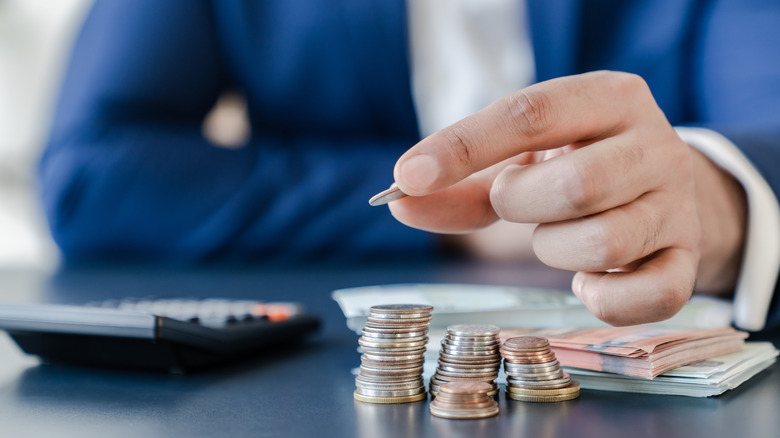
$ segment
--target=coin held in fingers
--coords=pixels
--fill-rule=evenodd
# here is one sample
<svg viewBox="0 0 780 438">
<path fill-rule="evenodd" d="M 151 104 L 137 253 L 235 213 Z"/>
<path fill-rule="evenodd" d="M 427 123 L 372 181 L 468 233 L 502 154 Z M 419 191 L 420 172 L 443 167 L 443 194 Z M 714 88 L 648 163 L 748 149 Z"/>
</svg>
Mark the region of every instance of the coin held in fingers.
<svg viewBox="0 0 780 438">
<path fill-rule="evenodd" d="M 378 206 L 383 205 L 396 200 L 409 196 L 400 190 L 396 183 L 393 183 L 389 188 L 377 194 L 370 198 L 369 203 L 372 206 Z"/>
</svg>

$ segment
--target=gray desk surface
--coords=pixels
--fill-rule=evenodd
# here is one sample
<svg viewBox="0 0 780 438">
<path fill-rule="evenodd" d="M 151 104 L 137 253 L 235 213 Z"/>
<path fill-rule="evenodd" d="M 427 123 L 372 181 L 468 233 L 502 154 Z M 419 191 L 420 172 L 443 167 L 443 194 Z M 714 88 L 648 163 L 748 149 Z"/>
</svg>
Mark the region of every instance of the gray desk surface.
<svg viewBox="0 0 780 438">
<path fill-rule="evenodd" d="M 780 428 L 780 370 L 777 365 L 740 387 L 717 398 L 696 398 L 625 394 L 583 390 L 579 400 L 554 404 L 537 404 L 508 401 L 500 394 L 501 414 L 495 418 L 467 421 L 445 420 L 430 416 L 427 401 L 400 405 L 371 405 L 353 401 L 354 378 L 349 371 L 359 364 L 356 335 L 346 328 L 344 317 L 330 295 L 332 289 L 373 284 L 408 282 L 471 282 L 566 287 L 569 277 L 528 266 L 511 267 L 413 266 L 347 268 L 321 267 L 303 268 L 222 268 L 203 270 L 176 270 L 133 268 L 68 269 L 51 278 L 21 273 L 0 273 L 0 300 L 7 302 L 40 302 L 75 303 L 112 297 L 159 295 L 299 300 L 324 319 L 324 329 L 308 343 L 282 356 L 266 357 L 206 373 L 186 375 L 170 375 L 38 365 L 35 359 L 24 355 L 5 334 L 0 334 L 0 437 L 238 437 L 253 436 L 317 437 L 324 436 L 415 437 L 419 436 L 486 437 L 510 436 L 539 438 L 554 437 L 776 437 Z"/>
</svg>

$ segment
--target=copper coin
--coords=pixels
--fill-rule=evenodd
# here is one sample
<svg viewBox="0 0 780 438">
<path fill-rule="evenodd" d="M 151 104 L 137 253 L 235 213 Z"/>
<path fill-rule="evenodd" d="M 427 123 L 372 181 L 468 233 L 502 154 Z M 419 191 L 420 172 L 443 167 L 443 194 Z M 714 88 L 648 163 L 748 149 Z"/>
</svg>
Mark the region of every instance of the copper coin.
<svg viewBox="0 0 780 438">
<path fill-rule="evenodd" d="M 521 336 L 507 339 L 504 343 L 504 345 L 512 349 L 516 349 L 539 348 L 549 346 L 549 342 L 547 338 L 534 336 Z"/>
<path fill-rule="evenodd" d="M 447 382 L 441 386 L 439 391 L 443 393 L 454 394 L 484 394 L 492 390 L 492 386 L 490 384 L 482 382 Z"/>
</svg>

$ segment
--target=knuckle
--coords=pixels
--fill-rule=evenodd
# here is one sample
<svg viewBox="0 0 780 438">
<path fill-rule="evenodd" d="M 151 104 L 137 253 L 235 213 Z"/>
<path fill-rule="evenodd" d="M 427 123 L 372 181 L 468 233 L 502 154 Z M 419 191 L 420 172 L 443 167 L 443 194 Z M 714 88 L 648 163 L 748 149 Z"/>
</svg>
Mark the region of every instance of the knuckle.
<svg viewBox="0 0 780 438">
<path fill-rule="evenodd" d="M 661 321 L 670 318 L 676 314 L 687 302 L 693 287 L 692 284 L 689 288 L 687 284 L 679 284 L 675 285 L 670 285 L 659 293 L 655 303 L 656 313 Z"/>
<path fill-rule="evenodd" d="M 561 179 L 560 179 L 562 198 L 571 210 L 578 212 L 589 211 L 600 199 L 600 193 L 598 177 L 594 173 L 589 171 L 585 168 L 583 163 L 573 163 L 569 167 L 568 171 L 563 172 Z"/>
<path fill-rule="evenodd" d="M 621 174 L 628 174 L 637 171 L 645 160 L 645 149 L 640 145 L 635 143 L 631 143 L 624 147 L 614 149 L 611 155 L 611 161 L 615 163 Z"/>
<path fill-rule="evenodd" d="M 603 72 L 609 75 L 609 82 L 619 91 L 632 94 L 637 93 L 650 94 L 650 90 L 645 80 L 639 75 L 631 73 L 610 71 L 611 72 Z"/>
<path fill-rule="evenodd" d="M 448 152 L 458 165 L 464 168 L 471 168 L 474 162 L 476 149 L 468 134 L 468 129 L 460 123 L 449 127 L 445 133 L 446 143 Z"/>
<path fill-rule="evenodd" d="M 592 225 L 592 230 L 588 239 L 588 246 L 591 256 L 594 260 L 594 267 L 605 269 L 610 269 L 619 267 L 623 258 L 626 245 L 623 237 L 614 232 L 613 228 L 600 222 L 598 222 Z"/>
<path fill-rule="evenodd" d="M 552 126 L 554 119 L 554 115 L 553 106 L 548 95 L 541 91 L 521 90 L 511 94 L 506 98 L 507 112 L 510 116 L 512 125 L 520 131 L 525 136 L 532 137 L 547 131 Z"/>
<path fill-rule="evenodd" d="M 648 210 L 643 216 L 642 223 L 642 228 L 644 231 L 644 238 L 642 243 L 641 256 L 645 256 L 653 253 L 661 247 L 664 234 L 664 230 L 666 226 L 666 217 L 657 210 Z"/>
</svg>

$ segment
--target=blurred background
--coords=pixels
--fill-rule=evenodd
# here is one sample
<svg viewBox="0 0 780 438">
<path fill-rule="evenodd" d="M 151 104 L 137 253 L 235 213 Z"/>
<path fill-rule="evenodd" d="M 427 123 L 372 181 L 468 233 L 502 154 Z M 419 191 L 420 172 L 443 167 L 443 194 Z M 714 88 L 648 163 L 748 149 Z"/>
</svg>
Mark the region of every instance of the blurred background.
<svg viewBox="0 0 780 438">
<path fill-rule="evenodd" d="M 47 140 L 50 120 L 73 42 L 93 0 L 0 0 L 0 271 L 27 270 L 50 272 L 56 268 L 60 259 L 57 248 L 51 239 L 38 199 L 35 172 L 38 159 Z M 244 98 L 236 93 L 225 93 L 203 121 L 203 134 L 215 147 L 240 147 L 246 143 L 251 133 Z"/>
<path fill-rule="evenodd" d="M 35 179 L 35 166 L 46 140 L 49 122 L 65 63 L 78 28 L 92 0 L 0 0 L 0 269 L 25 269 L 51 271 L 57 266 L 59 255 L 49 235 L 38 200 Z"/>
</svg>

